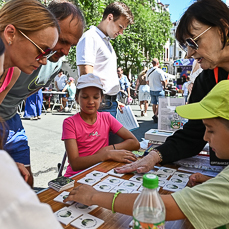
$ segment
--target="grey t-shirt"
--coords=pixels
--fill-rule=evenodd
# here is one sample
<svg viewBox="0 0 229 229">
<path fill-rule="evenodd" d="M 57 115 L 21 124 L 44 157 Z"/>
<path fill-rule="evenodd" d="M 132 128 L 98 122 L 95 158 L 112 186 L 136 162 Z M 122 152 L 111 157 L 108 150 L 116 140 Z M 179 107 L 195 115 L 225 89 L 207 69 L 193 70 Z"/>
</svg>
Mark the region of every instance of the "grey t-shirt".
<svg viewBox="0 0 229 229">
<path fill-rule="evenodd" d="M 59 61 L 55 63 L 48 61 L 47 60 L 47 65 L 40 66 L 39 68 L 34 71 L 31 75 L 28 75 L 22 72 L 18 79 L 14 85 L 8 93 L 0 106 L 0 115 L 4 120 L 8 120 L 12 118 L 17 112 L 18 106 L 25 98 L 36 90 L 50 85 L 50 83 L 57 73 L 61 67 L 62 65 L 62 60 L 59 60 Z"/>
</svg>

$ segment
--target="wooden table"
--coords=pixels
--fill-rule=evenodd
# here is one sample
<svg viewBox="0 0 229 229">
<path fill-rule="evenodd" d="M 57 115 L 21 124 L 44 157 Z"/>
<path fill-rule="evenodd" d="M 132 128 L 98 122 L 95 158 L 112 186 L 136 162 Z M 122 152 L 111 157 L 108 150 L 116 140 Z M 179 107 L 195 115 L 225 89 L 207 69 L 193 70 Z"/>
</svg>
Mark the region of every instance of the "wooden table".
<svg viewBox="0 0 229 229">
<path fill-rule="evenodd" d="M 89 213 L 92 215 L 101 219 L 105 221 L 103 225 L 98 228 L 101 229 L 128 229 L 131 221 L 133 217 L 118 213 L 113 214 L 110 210 L 105 209 L 101 207 L 99 207 Z M 66 206 L 65 204 L 59 203 L 52 200 L 59 194 L 61 194 L 56 191 L 50 188 L 38 194 L 38 198 L 39 198 L 41 202 L 49 204 L 54 212 Z M 113 168 L 120 166 L 124 164 L 118 162 L 108 161 L 109 162 L 104 162 L 97 165 L 93 167 L 88 169 L 88 170 L 76 175 L 73 179 L 77 181 L 78 180 L 84 177 L 89 173 L 95 170 L 103 172 L 107 172 Z M 193 227 L 188 220 L 178 220 L 176 221 L 167 221 L 165 225 L 165 229 L 193 229 Z M 120 178 L 129 180 L 134 174 L 126 174 Z M 63 227 L 67 229 L 76 229 L 70 225 L 65 226 L 62 224 Z M 160 194 L 166 194 L 170 193 L 170 192 L 160 189 Z M 79 183 L 75 182 L 75 186 L 79 186 Z M 177 167 L 169 165 L 168 167 L 177 168 Z M 65 190 L 70 191 L 71 189 Z"/>
</svg>

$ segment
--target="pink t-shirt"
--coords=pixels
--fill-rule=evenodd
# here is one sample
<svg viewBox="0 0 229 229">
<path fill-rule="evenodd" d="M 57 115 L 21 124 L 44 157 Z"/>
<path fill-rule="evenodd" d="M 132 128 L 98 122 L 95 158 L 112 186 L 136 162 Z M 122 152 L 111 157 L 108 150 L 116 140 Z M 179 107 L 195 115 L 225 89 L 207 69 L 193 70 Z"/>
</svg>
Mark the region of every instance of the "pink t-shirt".
<svg viewBox="0 0 229 229">
<path fill-rule="evenodd" d="M 110 113 L 106 112 L 97 112 L 97 119 L 95 123 L 91 125 L 85 122 L 81 117 L 79 113 L 64 120 L 63 127 L 62 140 L 69 139 L 76 139 L 78 147 L 79 155 L 81 157 L 92 155 L 96 152 L 103 147 L 108 146 L 109 142 L 109 132 L 111 131 L 115 134 L 123 125 L 117 121 Z M 66 172 L 64 176 L 69 177 L 81 171 L 73 171 L 69 163 Z"/>
<path fill-rule="evenodd" d="M 14 69 L 14 67 L 12 67 L 8 69 L 6 76 L 1 87 L 0 88 L 0 93 L 5 90 L 6 86 L 7 87 L 11 80 L 13 75 Z"/>
</svg>

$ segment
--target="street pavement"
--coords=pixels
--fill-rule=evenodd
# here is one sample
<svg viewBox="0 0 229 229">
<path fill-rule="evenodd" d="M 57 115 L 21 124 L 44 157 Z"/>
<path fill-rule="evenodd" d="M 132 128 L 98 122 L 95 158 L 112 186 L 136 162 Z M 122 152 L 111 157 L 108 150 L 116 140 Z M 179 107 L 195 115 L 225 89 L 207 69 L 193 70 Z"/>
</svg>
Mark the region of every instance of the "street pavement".
<svg viewBox="0 0 229 229">
<path fill-rule="evenodd" d="M 31 153 L 31 166 L 34 177 L 34 185 L 35 189 L 48 188 L 48 181 L 57 178 L 57 164 L 61 163 L 65 150 L 64 143 L 61 139 L 62 133 L 62 124 L 65 118 L 71 116 L 77 112 L 75 109 L 72 113 L 57 113 L 53 114 L 49 113 L 42 113 L 40 120 L 26 120 L 22 118 L 22 122 L 25 129 L 27 135 Z M 152 119 L 153 114 L 151 105 L 148 109 L 148 116 L 140 117 L 140 107 L 137 105 L 131 105 L 132 110 L 135 115 L 140 127 L 132 132 L 140 142 L 144 136 L 145 132 L 151 129 L 157 129 L 157 125 Z M 66 161 L 65 166 L 66 170 L 67 163 Z"/>
</svg>

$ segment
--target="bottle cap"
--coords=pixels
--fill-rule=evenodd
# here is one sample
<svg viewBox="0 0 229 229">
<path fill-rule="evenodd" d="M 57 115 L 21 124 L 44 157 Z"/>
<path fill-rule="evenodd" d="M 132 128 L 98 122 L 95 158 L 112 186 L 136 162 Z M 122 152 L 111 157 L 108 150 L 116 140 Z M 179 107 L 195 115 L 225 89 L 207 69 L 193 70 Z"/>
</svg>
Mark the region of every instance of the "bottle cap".
<svg viewBox="0 0 229 229">
<path fill-rule="evenodd" d="M 146 174 L 144 175 L 143 176 L 143 187 L 151 189 L 154 189 L 158 187 L 158 176 L 157 176 L 153 174 Z"/>
</svg>

